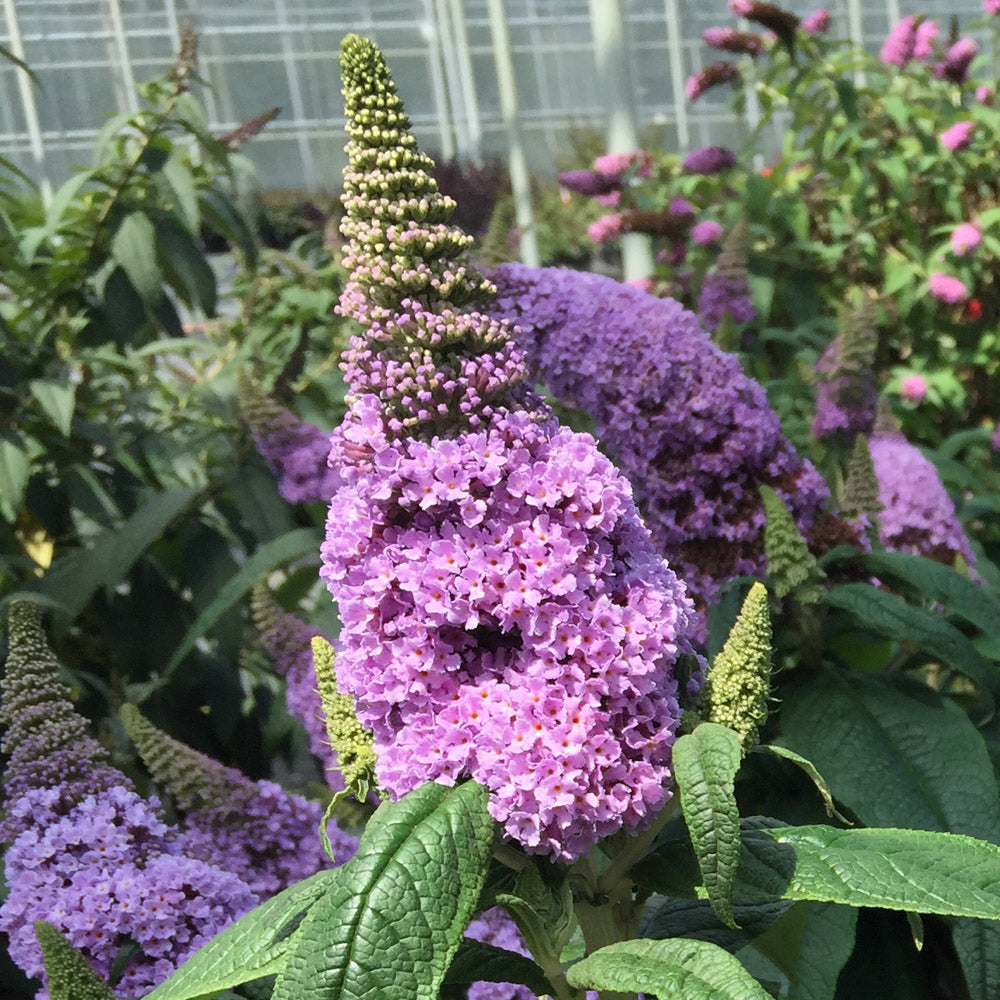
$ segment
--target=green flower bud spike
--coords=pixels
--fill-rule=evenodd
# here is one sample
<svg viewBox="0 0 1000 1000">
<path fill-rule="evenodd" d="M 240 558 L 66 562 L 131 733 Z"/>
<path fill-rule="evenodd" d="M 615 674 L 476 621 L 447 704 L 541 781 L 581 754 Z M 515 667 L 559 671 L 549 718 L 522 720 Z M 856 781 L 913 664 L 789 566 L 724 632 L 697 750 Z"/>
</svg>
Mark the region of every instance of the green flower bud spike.
<svg viewBox="0 0 1000 1000">
<path fill-rule="evenodd" d="M 115 1000 L 115 995 L 99 974 L 88 963 L 86 959 L 65 937 L 56 927 L 42 919 L 34 924 L 35 933 L 41 947 L 47 979 L 47 989 L 50 1000 Z"/>
<path fill-rule="evenodd" d="M 760 491 L 766 515 L 765 536 L 765 548 L 768 560 L 768 574 L 773 584 L 776 595 L 781 598 L 791 595 L 802 604 L 814 604 L 823 600 L 825 575 L 810 551 L 805 540 L 783 501 L 771 487 L 762 484 Z"/>
<path fill-rule="evenodd" d="M 339 795 L 350 794 L 363 803 L 377 786 L 375 774 L 376 758 L 372 733 L 361 725 L 355 713 L 353 698 L 348 694 L 341 693 L 337 688 L 334 668 L 335 652 L 331 644 L 318 635 L 312 641 L 314 665 L 327 731 L 331 745 L 336 754 L 339 768 L 344 778 L 346 787 Z"/>
<path fill-rule="evenodd" d="M 883 509 L 879 494 L 879 486 L 872 460 L 867 438 L 860 434 L 856 437 L 848 464 L 841 505 L 841 516 L 852 520 L 864 518 L 877 536 L 878 524 L 878 515 Z"/>
<path fill-rule="evenodd" d="M 761 582 L 755 582 L 746 597 L 738 617 L 722 649 L 713 660 L 695 710 L 701 720 L 722 724 L 735 731 L 739 737 L 744 756 L 758 744 L 759 728 L 767 718 L 771 671 L 772 633 L 767 590 Z"/>
</svg>

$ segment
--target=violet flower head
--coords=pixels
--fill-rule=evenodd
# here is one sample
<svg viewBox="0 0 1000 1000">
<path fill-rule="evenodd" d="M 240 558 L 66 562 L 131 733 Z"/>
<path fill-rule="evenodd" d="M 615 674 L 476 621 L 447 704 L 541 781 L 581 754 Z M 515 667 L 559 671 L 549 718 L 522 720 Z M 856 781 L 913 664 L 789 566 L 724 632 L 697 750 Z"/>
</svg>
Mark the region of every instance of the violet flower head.
<svg viewBox="0 0 1000 1000">
<path fill-rule="evenodd" d="M 825 34 L 829 30 L 831 23 L 831 14 L 827 9 L 822 8 L 802 19 L 801 26 L 802 31 L 809 35 Z"/>
<path fill-rule="evenodd" d="M 932 462 L 928 459 L 899 432 L 873 434 L 869 442 L 870 452 L 879 488 L 880 501 L 884 508 L 880 515 L 879 539 L 887 550 L 924 555 L 952 566 L 959 555 L 970 568 L 976 562 L 965 533 L 958 520 L 953 502 L 948 495 Z"/>
<path fill-rule="evenodd" d="M 952 82 L 960 84 L 966 81 L 970 65 L 978 52 L 978 46 L 972 38 L 962 38 L 949 47 L 943 61 L 934 66 L 934 75 L 940 79 L 946 79 Z"/>
<path fill-rule="evenodd" d="M 691 235 L 692 241 L 700 245 L 708 246 L 719 242 L 723 234 L 723 229 L 720 224 L 712 220 L 704 220 L 692 226 Z"/>
<path fill-rule="evenodd" d="M 762 483 L 774 486 L 807 534 L 820 525 L 828 493 L 820 476 L 787 442 L 759 384 L 744 375 L 736 358 L 715 346 L 692 314 L 672 299 L 650 297 L 606 277 L 556 268 L 532 268 L 511 264 L 492 272 L 500 290 L 494 312 L 515 322 L 531 368 L 559 402 L 590 413 L 605 445 L 630 478 L 659 551 L 678 569 L 702 611 L 711 603 L 722 582 L 740 573 L 764 573 L 766 561 L 763 546 L 764 511 L 757 487 Z"/>
<path fill-rule="evenodd" d="M 967 148 L 970 144 L 975 130 L 975 122 L 971 120 L 957 122 L 939 136 L 941 143 L 949 150 L 953 152 Z"/>
<path fill-rule="evenodd" d="M 786 46 L 794 45 L 794 36 L 801 22 L 798 16 L 775 5 L 758 0 L 730 0 L 729 7 L 734 14 L 752 20 L 773 32 Z"/>
<path fill-rule="evenodd" d="M 929 289 L 932 296 L 939 301 L 945 304 L 957 304 L 965 301 L 969 295 L 967 287 L 960 279 L 942 272 L 934 272 L 929 277 Z"/>
<path fill-rule="evenodd" d="M 710 64 L 688 78 L 685 85 L 685 93 L 688 99 L 693 102 L 697 100 L 709 90 L 724 83 L 732 81 L 739 76 L 739 69 L 736 63 L 729 61 L 717 61 Z"/>
<path fill-rule="evenodd" d="M 901 19 L 890 31 L 880 51 L 880 57 L 883 63 L 903 68 L 913 57 L 916 44 L 918 20 L 916 16 L 911 15 Z"/>
<path fill-rule="evenodd" d="M 592 197 L 605 195 L 619 191 L 621 187 L 621 174 L 611 174 L 595 170 L 583 169 L 563 172 L 558 175 L 558 179 L 561 186 L 569 191 Z"/>
<path fill-rule="evenodd" d="M 741 221 L 734 226 L 726 237 L 721 251 L 714 266 L 706 275 L 699 294 L 697 311 L 700 324 L 709 334 L 717 331 L 728 316 L 730 321 L 737 326 L 752 322 L 758 314 L 751 298 L 747 277 L 747 267 L 749 244 L 746 223 Z"/>
<path fill-rule="evenodd" d="M 256 448 L 278 478 L 279 493 L 290 503 L 328 502 L 340 483 L 340 474 L 328 464 L 330 433 L 301 420 L 291 411 L 281 407 L 260 390 L 250 377 L 244 374 L 239 381 L 240 411 L 252 430 Z"/>
<path fill-rule="evenodd" d="M 120 715 L 142 758 L 157 784 L 172 796 L 183 818 L 183 848 L 186 855 L 237 874 L 260 898 L 267 898 L 327 866 L 319 832 L 323 809 L 318 803 L 288 792 L 270 780 L 255 781 L 172 738 L 152 725 L 134 706 L 125 705 Z M 336 854 L 338 864 L 353 855 L 357 841 L 333 826 L 334 841 L 344 855 Z"/>
<path fill-rule="evenodd" d="M 958 225 L 953 231 L 950 238 L 952 250 L 957 256 L 967 256 L 973 254 L 979 247 L 982 241 L 982 233 L 978 225 L 974 222 L 966 222 Z"/>
<path fill-rule="evenodd" d="M 339 308 L 364 324 L 344 359 L 351 409 L 335 436 L 333 452 L 344 460 L 345 483 L 331 502 L 321 575 L 338 605 L 342 623 L 335 666 L 337 689 L 353 698 L 358 721 L 373 733 L 379 784 L 395 797 L 430 779 L 449 784 L 470 777 L 489 788 L 491 814 L 530 852 L 573 860 L 610 832 L 645 826 L 671 794 L 669 760 L 680 717 L 677 658 L 689 649 L 694 612 L 682 584 L 656 553 L 636 510 L 629 485 L 588 436 L 561 429 L 526 380 L 527 372 L 510 323 L 471 308 L 495 289 L 463 261 L 468 239 L 446 224 L 452 205 L 433 188 L 382 56 L 372 43 L 350 35 L 340 50 L 349 135 L 344 232 L 351 275 Z"/>
<path fill-rule="evenodd" d="M 720 173 L 736 165 L 738 161 L 736 156 L 732 151 L 716 145 L 711 145 L 694 150 L 688 154 L 681 163 L 681 169 L 689 173 L 709 175 Z"/>
<path fill-rule="evenodd" d="M 100 974 L 106 977 L 123 946 L 132 941 L 138 946 L 115 989 L 124 999 L 142 996 L 168 976 L 182 960 L 259 901 L 237 874 L 214 867 L 181 853 L 178 831 L 158 818 L 158 801 L 140 799 L 125 776 L 107 764 L 105 753 L 86 732 L 86 722 L 73 711 L 33 606 L 17 601 L 10 611 L 11 652 L 6 664 L 3 685 L 4 750 L 10 757 L 3 833 L 9 845 L 3 864 L 8 893 L 0 910 L 0 929 L 9 934 L 11 958 L 30 976 L 43 975 L 42 955 L 33 927 L 40 918 L 57 927 Z M 30 753 L 44 755 L 38 766 L 31 764 Z"/>
<path fill-rule="evenodd" d="M 760 35 L 749 32 L 738 31 L 732 28 L 715 26 L 705 30 L 702 37 L 707 44 L 714 48 L 739 54 L 745 54 L 755 58 L 764 52 L 765 48 L 764 42 Z"/>
</svg>

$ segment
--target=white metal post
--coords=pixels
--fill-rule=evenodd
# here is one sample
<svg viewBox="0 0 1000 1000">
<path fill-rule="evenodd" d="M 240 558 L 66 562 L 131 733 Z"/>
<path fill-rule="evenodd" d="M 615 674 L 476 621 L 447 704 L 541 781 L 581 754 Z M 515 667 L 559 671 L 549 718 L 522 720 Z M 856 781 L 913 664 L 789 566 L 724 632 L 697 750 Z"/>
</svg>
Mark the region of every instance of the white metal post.
<svg viewBox="0 0 1000 1000">
<path fill-rule="evenodd" d="M 502 114 L 508 137 L 508 166 L 515 205 L 516 221 L 520 234 L 520 259 L 529 266 L 539 266 L 539 257 L 531 199 L 530 179 L 519 126 L 518 101 L 511 44 L 502 0 L 487 0 Z"/>
<path fill-rule="evenodd" d="M 609 117 L 607 140 L 608 152 L 621 153 L 635 150 L 639 143 L 635 119 L 634 103 L 625 47 L 623 10 L 621 0 L 590 0 L 590 14 L 598 79 L 602 90 L 606 94 Z M 626 280 L 648 277 L 654 270 L 649 238 L 642 234 L 628 234 L 622 240 L 623 273 Z"/>
<path fill-rule="evenodd" d="M 445 81 L 442 69 L 442 58 L 440 38 L 435 8 L 432 0 L 424 0 L 424 20 L 421 26 L 423 35 L 428 45 L 430 75 L 433 99 L 440 132 L 440 156 L 445 162 L 455 157 L 455 147 L 451 115 Z"/>
<path fill-rule="evenodd" d="M 282 54 L 288 81 L 293 120 L 299 122 L 297 141 L 303 172 L 303 179 L 307 190 L 314 193 L 318 188 L 317 171 L 308 135 L 305 130 L 306 115 L 299 73 L 295 55 L 291 40 L 291 26 L 288 18 L 285 0 L 275 0 L 275 7 L 278 18 L 278 30 L 280 35 Z"/>
<path fill-rule="evenodd" d="M 687 153 L 691 147 L 687 103 L 685 88 L 686 78 L 684 72 L 682 37 L 680 25 L 678 0 L 665 0 L 665 12 L 670 74 L 674 100 L 674 113 L 677 131 L 678 145 L 680 152 Z"/>
<path fill-rule="evenodd" d="M 461 89 L 462 101 L 467 127 L 467 136 L 468 146 L 465 156 L 475 163 L 481 163 L 481 124 L 478 100 L 473 71 L 467 30 L 463 8 L 460 0 L 447 0 L 447 11 L 451 19 L 455 50 L 457 73 Z"/>
<path fill-rule="evenodd" d="M 124 110 L 131 112 L 138 110 L 138 98 L 135 77 L 128 48 L 121 7 L 120 0 L 108 0 L 108 11 L 114 47 L 120 75 L 120 81 L 124 92 L 121 97 Z"/>
</svg>

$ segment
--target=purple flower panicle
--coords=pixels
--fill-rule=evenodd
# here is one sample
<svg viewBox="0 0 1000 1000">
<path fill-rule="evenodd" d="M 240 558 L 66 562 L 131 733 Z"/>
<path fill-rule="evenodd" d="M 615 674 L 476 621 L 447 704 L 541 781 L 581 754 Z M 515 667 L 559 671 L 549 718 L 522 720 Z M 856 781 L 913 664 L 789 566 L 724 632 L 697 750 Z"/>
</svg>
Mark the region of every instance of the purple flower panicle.
<svg viewBox="0 0 1000 1000">
<path fill-rule="evenodd" d="M 933 272 L 929 278 L 929 289 L 932 296 L 939 301 L 946 304 L 957 304 L 965 301 L 969 294 L 966 285 L 958 278 L 942 272 Z"/>
<path fill-rule="evenodd" d="M 829 30 L 831 23 L 831 14 L 827 9 L 822 8 L 802 19 L 801 26 L 802 31 L 809 35 L 825 34 Z"/>
<path fill-rule="evenodd" d="M 731 151 L 722 147 L 712 145 L 691 151 L 681 163 L 681 169 L 689 173 L 710 175 L 720 173 L 736 165 L 738 161 L 736 155 Z"/>
<path fill-rule="evenodd" d="M 965 120 L 956 123 L 944 131 L 939 137 L 943 146 L 953 152 L 965 149 L 970 146 L 975 129 L 975 122 L 971 120 Z"/>
<path fill-rule="evenodd" d="M 739 69 L 736 63 L 729 61 L 717 61 L 710 64 L 688 78 L 685 85 L 685 93 L 688 99 L 693 102 L 697 100 L 709 90 L 724 83 L 732 81 L 739 76 Z"/>
<path fill-rule="evenodd" d="M 911 15 L 901 19 L 890 31 L 880 51 L 880 58 L 884 63 L 902 68 L 914 57 L 918 20 L 916 16 Z"/>
</svg>

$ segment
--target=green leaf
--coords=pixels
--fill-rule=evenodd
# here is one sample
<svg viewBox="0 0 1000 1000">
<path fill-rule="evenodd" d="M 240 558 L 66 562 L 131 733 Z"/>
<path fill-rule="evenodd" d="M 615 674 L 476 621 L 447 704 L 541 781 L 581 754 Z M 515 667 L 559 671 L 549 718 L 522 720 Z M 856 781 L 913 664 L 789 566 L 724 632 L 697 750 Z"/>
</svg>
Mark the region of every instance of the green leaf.
<svg viewBox="0 0 1000 1000">
<path fill-rule="evenodd" d="M 782 689 L 781 742 L 811 760 L 827 780 L 836 798 L 868 826 L 905 827 L 961 833 L 992 840 L 1000 831 L 1000 794 L 985 742 L 963 711 L 921 684 L 897 684 L 884 677 L 859 676 L 827 669 L 802 682 L 791 682 Z"/>
<path fill-rule="evenodd" d="M 773 900 L 764 902 L 735 900 L 733 906 L 739 929 L 732 929 L 723 925 L 707 900 L 667 898 L 648 914 L 643 917 L 638 936 L 656 939 L 677 938 L 681 937 L 707 941 L 734 953 L 763 933 L 791 907 L 797 905 L 787 900 Z"/>
<path fill-rule="evenodd" d="M 197 237 L 199 231 L 200 217 L 198 199 L 190 168 L 182 158 L 175 154 L 168 158 L 161 169 L 161 173 L 166 179 L 177 200 L 178 213 L 189 233 Z"/>
<path fill-rule="evenodd" d="M 928 611 L 912 606 L 899 596 L 862 583 L 848 583 L 830 590 L 826 596 L 826 604 L 847 612 L 864 627 L 883 637 L 913 644 L 930 657 L 937 659 L 973 680 L 982 687 L 996 694 L 1000 692 L 1000 673 L 991 662 L 979 653 L 968 639 L 955 627 Z"/>
<path fill-rule="evenodd" d="M 469 938 L 463 938 L 457 954 L 449 967 L 444 980 L 445 984 L 464 985 L 479 981 L 499 983 L 512 983 L 525 985 L 535 994 L 543 995 L 549 993 L 552 987 L 537 964 L 519 953 L 510 951 Z"/>
<path fill-rule="evenodd" d="M 150 307 L 154 307 L 162 292 L 163 279 L 156 258 L 156 234 L 153 224 L 144 213 L 136 211 L 125 216 L 114 236 L 111 245 L 111 255 L 125 273 L 144 302 Z"/>
<path fill-rule="evenodd" d="M 156 232 L 157 240 L 157 262 L 170 286 L 185 304 L 193 308 L 199 308 L 207 315 L 213 315 L 216 307 L 217 292 L 216 277 L 201 248 L 190 233 L 169 216 L 160 216 L 157 220 Z"/>
<path fill-rule="evenodd" d="M 487 810 L 488 794 L 484 787 L 468 781 L 451 788 L 433 783 L 424 784 L 395 803 L 380 806 L 366 828 L 358 849 L 338 890 L 324 897 L 307 915 L 297 936 L 295 947 L 275 985 L 273 1000 L 335 1000 L 342 997 L 380 996 L 435 1000 L 448 968 L 458 949 L 484 881 L 494 839 L 493 822 Z"/>
<path fill-rule="evenodd" d="M 231 607 L 251 590 L 259 577 L 310 551 L 318 551 L 321 539 L 318 528 L 299 528 L 286 533 L 260 547 L 241 568 L 220 590 L 217 596 L 199 615 L 181 641 L 164 670 L 164 675 L 169 675 L 184 659 L 194 647 L 197 640 L 217 622 Z"/>
<path fill-rule="evenodd" d="M 951 567 L 932 559 L 901 552 L 877 552 L 861 556 L 862 565 L 876 574 L 904 581 L 920 593 L 945 606 L 947 610 L 960 616 L 1000 642 L 1000 599 L 988 589 Z"/>
<path fill-rule="evenodd" d="M 30 462 L 28 453 L 21 444 L 7 436 L 0 436 L 0 512 L 7 521 L 13 522 L 17 515 L 30 474 Z"/>
<path fill-rule="evenodd" d="M 69 435 L 75 404 L 76 385 L 68 381 L 58 382 L 50 380 L 36 379 L 29 383 L 30 391 L 43 411 L 64 436 Z"/>
<path fill-rule="evenodd" d="M 826 782 L 814 764 L 807 758 L 784 746 L 777 744 L 769 744 L 758 747 L 759 751 L 777 756 L 797 765 L 813 782 L 823 801 L 827 816 L 835 816 L 845 824 L 850 825 L 848 820 L 839 813 L 835 807 L 832 794 Z"/>
<path fill-rule="evenodd" d="M 962 835 L 910 829 L 839 829 L 818 825 L 743 830 L 741 864 L 735 883 L 736 895 L 747 898 L 778 898 L 841 903 L 856 907 L 869 907 L 1000 920 L 1000 846 Z"/>
<path fill-rule="evenodd" d="M 839 973 L 854 949 L 858 912 L 856 908 L 828 903 L 798 902 L 755 941 L 753 947 L 771 960 L 789 979 L 788 1000 L 834 1000 Z"/>
<path fill-rule="evenodd" d="M 302 918 L 319 899 L 334 890 L 347 866 L 338 869 L 322 871 L 280 892 L 232 924 L 197 951 L 147 996 L 144 1000 L 207 1000 L 220 991 L 260 977 L 277 973 L 285 964 L 290 946 Z"/>
<path fill-rule="evenodd" d="M 240 213 L 222 193 L 214 188 L 207 188 L 199 191 L 199 202 L 203 218 L 210 229 L 227 239 L 232 245 L 242 251 L 246 257 L 248 267 L 254 267 L 257 257 L 257 246 L 255 238 Z"/>
<path fill-rule="evenodd" d="M 602 947 L 570 968 L 566 977 L 573 988 L 604 991 L 653 993 L 671 1000 L 770 1000 L 769 996 L 734 957 L 724 950 L 707 942 L 682 939 L 660 940 L 638 939 Z"/>
<path fill-rule="evenodd" d="M 732 906 L 732 882 L 739 860 L 740 831 L 738 811 L 734 793 L 734 780 L 742 757 L 739 737 L 730 729 L 716 723 L 702 723 L 691 733 L 680 737 L 673 747 L 673 765 L 680 796 L 682 811 L 689 830 L 709 900 L 722 922 L 732 929 L 737 927 Z"/>
<path fill-rule="evenodd" d="M 953 922 L 952 937 L 955 949 L 962 966 L 971 1000 L 993 1000 L 1000 995 L 1000 922 L 966 919 L 958 919 Z"/>
</svg>

